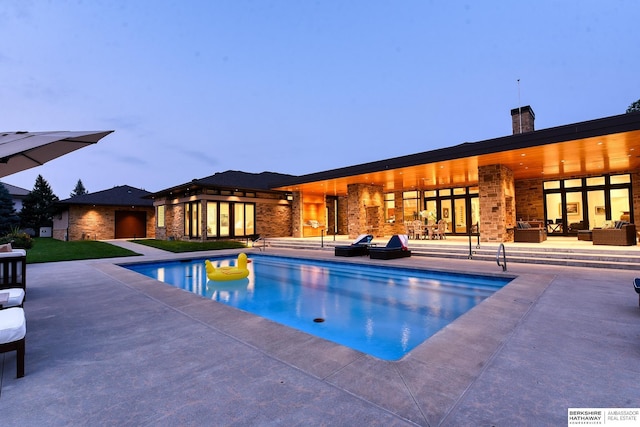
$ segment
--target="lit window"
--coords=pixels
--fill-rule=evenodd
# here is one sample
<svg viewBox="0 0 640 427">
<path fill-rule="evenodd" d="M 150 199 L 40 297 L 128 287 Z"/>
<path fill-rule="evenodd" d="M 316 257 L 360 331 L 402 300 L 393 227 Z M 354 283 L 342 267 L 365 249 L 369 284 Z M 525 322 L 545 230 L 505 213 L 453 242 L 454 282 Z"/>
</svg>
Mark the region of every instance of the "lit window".
<svg viewBox="0 0 640 427">
<path fill-rule="evenodd" d="M 165 227 L 165 212 L 166 206 L 162 205 L 157 207 L 157 226 L 160 227 Z"/>
</svg>

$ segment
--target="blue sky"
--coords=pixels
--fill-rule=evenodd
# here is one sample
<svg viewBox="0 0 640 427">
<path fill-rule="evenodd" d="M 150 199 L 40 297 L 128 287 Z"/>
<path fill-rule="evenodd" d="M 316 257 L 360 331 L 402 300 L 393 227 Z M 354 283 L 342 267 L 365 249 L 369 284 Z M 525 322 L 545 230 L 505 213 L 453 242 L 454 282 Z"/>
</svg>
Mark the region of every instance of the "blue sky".
<svg viewBox="0 0 640 427">
<path fill-rule="evenodd" d="M 510 110 L 520 104 L 533 106 L 538 129 L 620 114 L 640 96 L 640 24 L 640 3 L 634 0 L 502 2 L 423 1 L 187 0 L 3 0 L 0 4 L 0 131 L 116 130 L 98 144 L 69 154 L 40 167 L 2 178 L 4 182 L 31 190 L 40 173 L 61 199 L 67 198 L 80 178 L 91 193 L 124 184 L 155 191 L 231 169 L 252 172 L 270 171 L 300 175 L 511 134 Z"/>
</svg>

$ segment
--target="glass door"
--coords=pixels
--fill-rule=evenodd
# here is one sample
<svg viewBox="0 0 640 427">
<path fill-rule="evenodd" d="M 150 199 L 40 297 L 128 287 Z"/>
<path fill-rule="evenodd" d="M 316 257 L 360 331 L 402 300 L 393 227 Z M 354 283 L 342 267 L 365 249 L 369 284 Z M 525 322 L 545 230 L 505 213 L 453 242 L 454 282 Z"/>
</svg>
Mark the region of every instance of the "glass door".
<svg viewBox="0 0 640 427">
<path fill-rule="evenodd" d="M 587 210 L 587 216 L 588 220 L 586 224 L 588 229 L 598 228 L 602 228 L 606 221 L 606 203 L 604 190 L 593 190 L 587 192 L 587 199 L 588 203 Z"/>
<path fill-rule="evenodd" d="M 454 230 L 453 228 L 454 233 L 465 234 L 467 233 L 467 227 L 466 204 L 466 199 L 454 199 L 454 214 L 452 219 Z"/>
<path fill-rule="evenodd" d="M 562 195 L 559 193 L 550 193 L 545 196 L 547 226 L 547 235 L 556 234 L 563 234 L 564 230 L 564 222 L 562 214 L 563 212 Z"/>
<path fill-rule="evenodd" d="M 583 230 L 587 228 L 584 219 L 583 213 L 584 207 L 582 204 L 582 191 L 578 192 L 566 192 L 566 201 L 564 207 L 564 213 L 566 216 L 566 222 L 568 226 L 568 233 L 576 235 L 579 230 Z"/>
</svg>

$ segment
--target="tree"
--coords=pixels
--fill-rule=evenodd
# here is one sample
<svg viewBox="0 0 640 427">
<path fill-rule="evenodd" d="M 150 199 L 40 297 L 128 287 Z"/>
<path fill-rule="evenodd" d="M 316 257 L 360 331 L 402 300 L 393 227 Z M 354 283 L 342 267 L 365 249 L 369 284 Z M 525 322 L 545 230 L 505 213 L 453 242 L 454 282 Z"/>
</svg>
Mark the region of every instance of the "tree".
<svg viewBox="0 0 640 427">
<path fill-rule="evenodd" d="M 625 113 L 640 112 L 640 100 L 633 102 L 628 108 Z"/>
<path fill-rule="evenodd" d="M 70 195 L 70 197 L 72 197 L 80 195 L 88 194 L 88 192 L 84 186 L 81 180 L 82 179 L 79 179 L 76 185 L 76 186 Z"/>
<path fill-rule="evenodd" d="M 33 189 L 26 197 L 23 202 L 23 206 L 20 215 L 23 228 L 31 228 L 38 233 L 40 227 L 53 226 L 53 217 L 56 212 L 56 203 L 59 199 L 53 193 L 51 188 L 46 180 L 40 175 L 38 175 Z"/>
<path fill-rule="evenodd" d="M 20 223 L 20 219 L 16 212 L 12 198 L 6 187 L 0 182 L 0 236 L 4 236 L 10 233 L 13 229 L 18 227 Z"/>
</svg>

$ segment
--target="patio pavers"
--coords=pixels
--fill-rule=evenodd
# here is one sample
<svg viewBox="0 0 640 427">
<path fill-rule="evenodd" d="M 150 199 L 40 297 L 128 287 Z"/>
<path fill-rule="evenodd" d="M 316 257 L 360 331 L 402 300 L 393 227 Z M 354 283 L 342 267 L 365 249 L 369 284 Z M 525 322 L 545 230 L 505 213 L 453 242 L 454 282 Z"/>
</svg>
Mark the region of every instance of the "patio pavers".
<svg viewBox="0 0 640 427">
<path fill-rule="evenodd" d="M 28 265 L 26 377 L 15 379 L 15 354 L 4 354 L 0 397 L 3 425 L 376 425 L 561 425 L 567 422 L 567 407 L 640 407 L 640 388 L 635 380 L 640 372 L 640 309 L 631 282 L 638 272 L 514 264 L 503 274 L 495 262 L 437 259 L 438 268 L 519 276 L 515 281 L 428 340 L 398 362 L 383 361 L 140 276 L 113 263 L 143 260 L 131 259 L 83 261 Z M 434 259 L 416 258 L 379 262 L 427 267 Z M 333 258 L 332 249 L 304 252 L 309 256 Z M 143 258 L 172 258 L 176 256 L 155 252 Z M 301 253 L 278 250 L 283 254 Z"/>
</svg>

